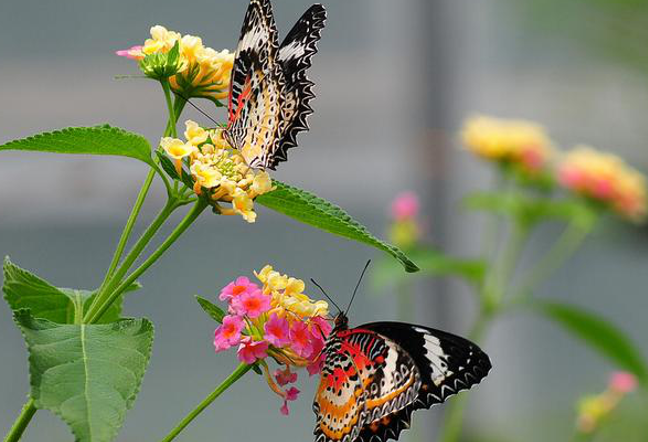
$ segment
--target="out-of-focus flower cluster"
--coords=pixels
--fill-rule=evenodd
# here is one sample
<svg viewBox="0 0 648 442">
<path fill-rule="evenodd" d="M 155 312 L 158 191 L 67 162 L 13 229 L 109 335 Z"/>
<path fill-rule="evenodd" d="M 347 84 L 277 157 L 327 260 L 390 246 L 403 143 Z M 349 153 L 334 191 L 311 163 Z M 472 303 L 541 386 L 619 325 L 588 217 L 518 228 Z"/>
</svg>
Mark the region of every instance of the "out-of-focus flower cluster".
<svg viewBox="0 0 648 442">
<path fill-rule="evenodd" d="M 543 127 L 532 122 L 521 120 L 507 120 L 484 116 L 477 116 L 467 120 L 461 132 L 462 141 L 468 150 L 485 159 L 504 164 L 510 164 L 519 168 L 523 171 L 533 174 L 539 173 L 542 169 L 546 167 L 553 153 L 550 140 Z"/>
<path fill-rule="evenodd" d="M 187 166 L 194 184 L 193 188 L 196 194 L 209 198 L 210 202 L 221 214 L 228 215 L 239 214 L 247 221 L 251 223 L 256 220 L 253 200 L 258 196 L 272 190 L 272 181 L 268 173 L 250 168 L 237 150 L 231 148 L 223 138 L 221 129 L 205 130 L 189 119 L 186 123 L 186 130 L 184 134 L 186 141 L 180 139 L 167 137 L 162 138 L 160 145 L 174 162 L 179 175 L 183 174 L 183 165 Z M 232 203 L 232 208 L 220 207 L 219 202 Z"/>
<path fill-rule="evenodd" d="M 151 38 L 146 40 L 144 45 L 134 46 L 126 50 L 116 51 L 118 55 L 144 62 L 146 56 L 157 54 L 167 54 L 177 42 L 179 46 L 180 65 L 177 73 L 168 79 L 173 90 L 186 98 L 199 97 L 215 100 L 226 98 L 228 94 L 230 79 L 235 55 L 227 50 L 218 52 L 211 48 L 204 46 L 200 37 L 189 35 L 182 35 L 176 32 L 167 30 L 164 26 L 157 25 L 150 28 Z"/>
<path fill-rule="evenodd" d="M 391 216 L 392 222 L 389 228 L 389 237 L 391 242 L 400 248 L 407 249 L 412 247 L 419 242 L 421 234 L 421 230 L 418 218 L 419 214 L 420 205 L 418 197 L 414 192 L 403 192 L 394 199 L 391 204 Z"/>
<path fill-rule="evenodd" d="M 646 216 L 646 183 L 643 175 L 629 166 L 620 158 L 612 154 L 601 152 L 587 146 L 579 146 L 565 154 L 558 167 L 558 180 L 566 188 L 584 196 L 601 202 L 607 205 L 622 216 L 635 221 L 640 221 Z"/>
<path fill-rule="evenodd" d="M 599 428 L 601 424 L 619 404 L 622 399 L 629 393 L 635 390 L 637 386 L 637 380 L 632 374 L 625 372 L 615 372 L 610 377 L 607 389 L 600 394 L 583 397 L 578 405 L 577 430 L 582 433 L 589 434 L 593 433 Z"/>
<path fill-rule="evenodd" d="M 586 199 L 598 202 L 625 218 L 637 222 L 642 221 L 647 214 L 646 178 L 636 170 L 630 167 L 620 157 L 599 151 L 587 146 L 577 146 L 573 149 L 557 155 L 545 130 L 539 125 L 529 121 L 499 119 L 485 116 L 479 116 L 467 120 L 461 132 L 462 140 L 467 149 L 478 156 L 500 164 L 512 165 L 531 176 L 541 176 L 552 182 L 558 182 L 566 189 Z"/>
<path fill-rule="evenodd" d="M 303 281 L 275 271 L 271 266 L 267 265 L 259 272 L 254 273 L 260 285 L 243 276 L 237 278 L 222 289 L 218 298 L 228 303 L 228 314 L 215 332 L 214 345 L 217 353 L 236 346 L 239 360 L 247 364 L 258 363 L 263 368 L 269 387 L 284 400 L 281 410 L 282 414 L 288 414 L 288 402 L 296 399 L 299 390 L 294 387 L 285 387 L 297 381 L 297 373 L 290 368 L 306 367 L 311 375 L 319 373 L 323 359 L 322 351 L 325 341 L 331 330 L 331 326 L 326 319 L 328 315 L 328 305 L 326 301 L 314 301 L 304 294 L 305 285 Z M 269 356 L 286 367 L 271 374 L 265 359 Z"/>
</svg>

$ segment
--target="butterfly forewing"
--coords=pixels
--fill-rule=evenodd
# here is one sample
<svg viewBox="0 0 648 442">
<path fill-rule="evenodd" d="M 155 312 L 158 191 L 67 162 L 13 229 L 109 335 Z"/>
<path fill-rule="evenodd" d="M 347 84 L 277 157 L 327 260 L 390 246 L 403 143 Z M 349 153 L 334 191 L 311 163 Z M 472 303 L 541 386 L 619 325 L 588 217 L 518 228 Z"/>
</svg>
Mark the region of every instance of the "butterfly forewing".
<svg viewBox="0 0 648 442">
<path fill-rule="evenodd" d="M 287 159 L 286 150 L 296 146 L 296 133 L 308 129 L 306 117 L 313 112 L 308 102 L 313 98 L 312 83 L 307 78 L 305 72 L 311 64 L 311 58 L 316 51 L 316 44 L 324 27 L 325 11 L 321 5 L 314 5 L 306 12 L 289 33 L 280 47 L 277 42 L 277 31 L 269 0 L 252 0 L 246 14 L 235 58 L 230 89 L 228 127 L 224 134 L 227 141 L 241 152 L 250 167 L 275 169 L 276 164 Z"/>
<path fill-rule="evenodd" d="M 401 431 L 409 426 L 412 412 L 417 409 L 428 408 L 435 404 L 443 402 L 446 398 L 477 383 L 487 374 L 491 367 L 489 359 L 474 343 L 454 335 L 430 328 L 395 322 L 379 322 L 364 325 L 354 329 L 334 331 L 329 342 L 340 341 L 339 347 L 355 349 L 348 354 L 356 356 L 351 361 L 359 361 L 358 369 L 363 380 L 357 401 L 363 403 L 357 407 L 363 411 L 355 424 L 346 421 L 342 424 L 353 428 L 347 441 L 326 433 L 327 427 L 320 420 L 316 429 L 316 441 L 323 442 L 385 441 L 389 439 L 398 439 Z M 326 353 L 322 379 L 322 383 L 326 385 L 328 377 L 324 375 L 331 369 L 329 362 L 330 354 Z M 315 403 L 321 399 L 318 392 Z"/>
</svg>

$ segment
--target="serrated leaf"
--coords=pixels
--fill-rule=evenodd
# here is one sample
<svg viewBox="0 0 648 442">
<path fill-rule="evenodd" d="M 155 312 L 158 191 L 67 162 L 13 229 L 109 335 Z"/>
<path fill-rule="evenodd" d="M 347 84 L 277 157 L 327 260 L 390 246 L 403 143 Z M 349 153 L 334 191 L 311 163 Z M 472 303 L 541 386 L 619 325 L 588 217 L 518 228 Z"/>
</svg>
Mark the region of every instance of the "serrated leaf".
<svg viewBox="0 0 648 442">
<path fill-rule="evenodd" d="M 94 298 L 95 291 L 80 290 L 56 287 L 45 280 L 30 272 L 15 265 L 6 256 L 3 266 L 3 287 L 4 297 L 12 310 L 29 309 L 34 317 L 46 319 L 57 323 L 66 324 L 74 323 L 75 317 L 80 318 L 87 309 Z M 99 322 L 106 323 L 118 320 L 121 314 L 123 296 L 113 304 Z M 126 291 L 130 292 L 141 288 L 140 284 L 136 282 Z"/>
<path fill-rule="evenodd" d="M 206 299 L 197 295 L 195 297 L 197 301 L 203 310 L 218 323 L 222 323 L 223 318 L 226 314 L 223 310 Z"/>
<path fill-rule="evenodd" d="M 36 319 L 26 310 L 15 311 L 15 319 L 22 331 L 27 343 L 29 354 L 31 393 L 37 408 L 50 410 L 64 420 L 70 427 L 77 442 L 109 442 L 114 439 L 137 395 L 149 360 L 153 339 L 153 327 L 150 321 L 143 319 L 124 319 L 110 324 L 78 325 L 58 324 L 42 319 Z"/>
<path fill-rule="evenodd" d="M 420 269 L 398 248 L 379 239 L 370 233 L 367 228 L 355 220 L 345 211 L 338 206 L 318 197 L 311 193 L 275 180 L 272 180 L 277 189 L 257 197 L 256 202 L 296 220 L 334 234 L 372 246 L 389 254 L 400 262 L 407 272 L 415 272 Z"/>
<path fill-rule="evenodd" d="M 408 251 L 408 256 L 416 262 L 420 269 L 419 276 L 456 276 L 464 279 L 472 283 L 478 284 L 483 278 L 486 268 L 485 261 L 478 259 L 458 258 L 446 255 L 442 252 L 431 247 L 412 249 Z M 373 284 L 376 289 L 387 287 L 391 287 L 409 277 L 403 274 L 399 267 L 392 261 L 383 260 L 377 263 L 377 268 L 372 274 L 372 278 Z"/>
<path fill-rule="evenodd" d="M 151 157 L 151 149 L 147 140 L 140 135 L 107 125 L 101 125 L 92 127 L 71 127 L 51 132 L 45 132 L 25 138 L 14 140 L 0 145 L 0 150 L 19 150 L 71 154 L 110 155 L 129 157 L 140 160 L 155 167 Z"/>
<path fill-rule="evenodd" d="M 629 337 L 613 324 L 598 315 L 575 306 L 552 301 L 535 301 L 531 305 L 534 309 L 563 327 L 566 331 L 579 338 L 620 367 L 631 372 L 645 385 L 648 380 L 648 369 L 641 353 L 632 342 Z"/>
</svg>

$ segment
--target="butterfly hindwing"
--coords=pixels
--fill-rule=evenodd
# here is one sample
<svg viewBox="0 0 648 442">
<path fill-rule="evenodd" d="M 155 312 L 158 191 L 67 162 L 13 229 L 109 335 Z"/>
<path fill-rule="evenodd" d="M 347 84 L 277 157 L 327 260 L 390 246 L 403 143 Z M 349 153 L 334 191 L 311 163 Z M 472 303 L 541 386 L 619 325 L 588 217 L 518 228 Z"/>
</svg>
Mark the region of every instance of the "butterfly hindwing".
<svg viewBox="0 0 648 442">
<path fill-rule="evenodd" d="M 343 354 L 359 374 L 360 382 L 356 387 L 362 389 L 355 393 L 355 409 L 360 411 L 356 420 L 351 421 L 342 414 L 328 420 L 318 413 L 318 425 L 315 430 L 316 442 L 381 442 L 391 439 L 397 440 L 402 430 L 409 428 L 412 412 L 442 402 L 448 397 L 479 382 L 488 372 L 491 366 L 488 357 L 473 343 L 457 336 L 431 328 L 395 322 L 377 322 L 350 329 L 334 330 L 325 348 L 326 357 L 322 374 L 322 383 L 315 402 L 321 401 L 323 390 L 332 380 L 331 373 L 336 373 L 334 362 Z M 327 424 L 348 429 L 343 433 L 332 432 Z"/>
<path fill-rule="evenodd" d="M 313 112 L 308 102 L 314 97 L 312 90 L 313 83 L 306 78 L 306 70 L 311 66 L 311 58 L 316 52 L 316 44 L 320 37 L 326 15 L 322 5 L 314 5 L 300 18 L 279 47 L 275 22 L 269 0 L 251 0 L 245 18 L 235 58 L 230 88 L 228 128 L 223 134 L 230 145 L 241 152 L 250 167 L 275 169 L 276 164 L 287 159 L 286 150 L 296 146 L 296 133 L 309 129 L 305 118 Z"/>
<path fill-rule="evenodd" d="M 283 41 L 278 52 L 277 63 L 281 65 L 286 84 L 281 98 L 281 119 L 278 127 L 277 142 L 266 153 L 264 163 L 269 169 L 274 169 L 279 162 L 287 160 L 287 150 L 297 146 L 297 137 L 298 133 L 309 130 L 307 119 L 313 112 L 310 102 L 315 96 L 313 90 L 314 83 L 305 74 L 312 64 L 311 59 L 317 52 L 317 44 L 321 36 L 321 32 L 325 25 L 326 11 L 322 5 L 316 3 L 304 13 Z"/>
</svg>

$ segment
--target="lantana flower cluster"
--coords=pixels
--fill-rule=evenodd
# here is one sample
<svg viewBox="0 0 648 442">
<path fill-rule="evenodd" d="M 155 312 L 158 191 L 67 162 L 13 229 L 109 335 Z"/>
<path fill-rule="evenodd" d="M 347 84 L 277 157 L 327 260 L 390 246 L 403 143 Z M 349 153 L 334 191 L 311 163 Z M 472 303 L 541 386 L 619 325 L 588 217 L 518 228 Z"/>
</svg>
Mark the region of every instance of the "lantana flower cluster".
<svg viewBox="0 0 648 442">
<path fill-rule="evenodd" d="M 629 166 L 619 157 L 609 153 L 601 152 L 587 146 L 579 146 L 564 155 L 558 166 L 558 180 L 566 188 L 579 194 L 605 204 L 622 216 L 633 221 L 641 221 L 646 215 L 646 181 L 643 175 Z"/>
<path fill-rule="evenodd" d="M 147 39 L 143 45 L 137 45 L 125 50 L 117 51 L 117 55 L 141 61 L 148 55 L 168 53 L 177 42 L 179 46 L 180 67 L 177 73 L 168 79 L 173 90 L 186 98 L 199 97 L 215 100 L 227 98 L 235 54 L 226 49 L 219 52 L 209 47 L 204 46 L 200 37 L 189 35 L 182 35 L 177 32 L 167 30 L 164 26 L 156 25 L 150 29 L 151 38 Z"/>
<path fill-rule="evenodd" d="M 419 242 L 421 235 L 421 227 L 418 219 L 420 208 L 420 204 L 418 196 L 414 192 L 408 191 L 400 194 L 392 201 L 390 209 L 390 214 L 392 222 L 389 228 L 389 236 L 392 243 L 401 248 L 406 249 L 412 248 Z"/>
<path fill-rule="evenodd" d="M 553 153 L 551 142 L 543 127 L 530 121 L 501 119 L 485 116 L 477 116 L 467 120 L 461 132 L 462 141 L 468 150 L 485 159 L 503 164 L 510 164 L 528 173 L 537 174 L 545 168 L 550 160 Z"/>
<path fill-rule="evenodd" d="M 622 159 L 615 155 L 599 151 L 588 146 L 577 146 L 568 152 L 557 154 L 542 126 L 527 121 L 498 119 L 484 116 L 468 119 L 461 133 L 463 142 L 468 149 L 478 156 L 500 164 L 512 164 L 518 170 L 544 177 L 548 181 L 557 182 L 568 190 L 591 201 L 597 202 L 628 220 L 636 222 L 643 221 L 648 213 L 646 182 L 644 175 L 626 164 Z"/>
<path fill-rule="evenodd" d="M 634 375 L 626 372 L 614 372 L 610 377 L 607 389 L 603 392 L 597 395 L 587 396 L 580 401 L 578 405 L 578 409 L 577 428 L 580 433 L 589 434 L 593 433 L 599 428 L 601 424 L 612 412 L 619 404 L 622 399 L 637 388 L 637 381 Z"/>
<path fill-rule="evenodd" d="M 228 315 L 223 318 L 222 325 L 215 330 L 214 344 L 216 353 L 236 347 L 238 359 L 245 364 L 258 364 L 264 371 L 267 382 L 271 389 L 283 399 L 282 414 L 289 414 L 288 402 L 296 399 L 299 392 L 298 388 L 287 386 L 296 382 L 298 374 L 291 369 L 305 367 L 311 375 L 319 373 L 323 359 L 322 349 L 332 327 L 327 320 L 328 314 L 328 302 L 320 300 L 312 300 L 304 293 L 305 285 L 303 281 L 275 271 L 272 266 L 267 265 L 259 272 L 254 272 L 258 283 L 250 281 L 247 277 L 241 276 L 224 287 L 220 292 L 219 299 L 228 303 Z M 270 374 L 266 360 L 269 356 L 285 367 Z"/>
<path fill-rule="evenodd" d="M 189 168 L 189 174 L 194 182 L 193 189 L 196 194 L 208 198 L 212 206 L 220 213 L 226 215 L 240 214 L 248 223 L 256 222 L 256 214 L 254 207 L 254 198 L 272 190 L 272 180 L 267 172 L 253 169 L 248 166 L 239 152 L 229 146 L 222 136 L 222 129 L 206 130 L 193 121 L 186 121 L 185 141 L 176 138 L 166 137 L 161 139 L 160 146 L 174 162 L 179 175 L 183 174 L 183 164 Z M 231 208 L 221 206 L 219 202 L 232 203 Z"/>
</svg>

